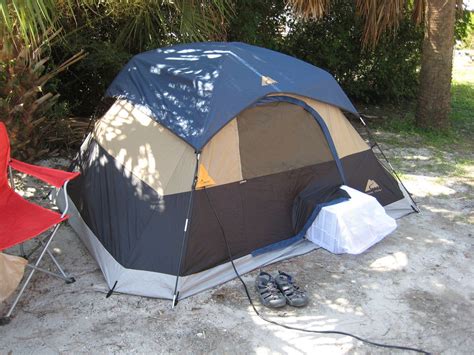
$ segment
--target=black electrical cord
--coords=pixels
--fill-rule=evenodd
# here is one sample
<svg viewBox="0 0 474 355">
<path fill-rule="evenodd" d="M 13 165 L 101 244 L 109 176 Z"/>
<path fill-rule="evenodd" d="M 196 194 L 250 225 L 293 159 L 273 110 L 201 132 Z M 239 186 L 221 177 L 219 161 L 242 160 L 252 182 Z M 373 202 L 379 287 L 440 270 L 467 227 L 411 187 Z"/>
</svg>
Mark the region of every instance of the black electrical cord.
<svg viewBox="0 0 474 355">
<path fill-rule="evenodd" d="M 207 188 L 204 188 L 207 199 L 221 230 L 223 239 L 225 243 L 231 264 L 236 275 L 242 284 L 250 304 L 257 315 L 263 320 L 267 322 L 290 330 L 294 330 L 308 333 L 325 334 L 332 334 L 348 336 L 356 339 L 360 341 L 374 346 L 392 349 L 406 350 L 420 353 L 428 355 L 432 354 L 421 349 L 403 346 L 393 345 L 380 343 L 371 341 L 350 333 L 340 331 L 314 330 L 289 326 L 266 318 L 257 310 L 253 302 L 247 287 L 236 267 L 234 261 L 226 236 L 222 223 L 210 199 Z"/>
</svg>

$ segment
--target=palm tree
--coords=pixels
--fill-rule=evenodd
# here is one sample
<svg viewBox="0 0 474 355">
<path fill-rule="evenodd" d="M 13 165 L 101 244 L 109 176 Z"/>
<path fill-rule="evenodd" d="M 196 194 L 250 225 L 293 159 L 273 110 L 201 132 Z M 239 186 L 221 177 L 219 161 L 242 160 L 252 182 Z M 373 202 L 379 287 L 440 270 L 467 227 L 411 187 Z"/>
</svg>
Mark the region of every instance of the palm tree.
<svg viewBox="0 0 474 355">
<path fill-rule="evenodd" d="M 423 43 L 421 68 L 420 75 L 420 84 L 416 116 L 418 126 L 425 128 L 434 128 L 445 129 L 450 126 L 449 115 L 451 100 L 450 94 L 451 90 L 452 65 L 454 40 L 455 6 L 454 1 L 442 0 L 428 0 L 425 12 L 425 34 Z"/>
<path fill-rule="evenodd" d="M 74 21 L 77 14 L 89 16 L 88 21 L 99 21 L 106 16 L 110 19 L 121 20 L 120 24 L 122 30 L 119 36 L 120 43 L 131 44 L 140 48 L 155 35 L 161 32 L 167 33 L 192 41 L 200 41 L 211 38 L 218 38 L 224 36 L 226 19 L 232 14 L 232 0 L 86 0 L 37 0 L 33 1 L 15 0 L 0 0 L 0 51 L 10 44 L 8 38 L 20 36 L 25 43 L 32 43 L 49 28 L 58 28 L 61 19 L 69 18 Z"/>
<path fill-rule="evenodd" d="M 416 114 L 416 122 L 419 127 L 428 128 L 444 129 L 449 127 L 450 96 L 454 34 L 455 12 L 456 7 L 461 8 L 463 1 L 455 0 L 355 0 L 356 12 L 364 22 L 364 29 L 361 40 L 365 46 L 372 47 L 376 45 L 381 35 L 384 31 L 396 29 L 407 8 L 412 10 L 414 21 L 425 26 L 425 34 L 423 43 L 418 100 Z M 305 19 L 311 18 L 316 19 L 321 17 L 329 12 L 332 0 L 287 0 L 295 13 Z"/>
</svg>

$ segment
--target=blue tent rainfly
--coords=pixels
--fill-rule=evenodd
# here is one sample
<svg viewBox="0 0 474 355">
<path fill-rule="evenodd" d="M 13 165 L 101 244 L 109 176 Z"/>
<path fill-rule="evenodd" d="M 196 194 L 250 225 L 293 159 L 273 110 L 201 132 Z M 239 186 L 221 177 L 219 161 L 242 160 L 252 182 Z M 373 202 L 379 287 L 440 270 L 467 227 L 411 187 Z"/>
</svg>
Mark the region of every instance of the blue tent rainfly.
<svg viewBox="0 0 474 355">
<path fill-rule="evenodd" d="M 150 112 L 157 121 L 185 140 L 198 151 L 223 127 L 239 113 L 269 94 L 276 93 L 293 93 L 333 105 L 357 115 L 356 109 L 331 75 L 325 71 L 295 58 L 270 50 L 241 43 L 199 43 L 178 45 L 146 52 L 133 57 L 108 88 L 106 95 L 125 99 Z"/>
</svg>

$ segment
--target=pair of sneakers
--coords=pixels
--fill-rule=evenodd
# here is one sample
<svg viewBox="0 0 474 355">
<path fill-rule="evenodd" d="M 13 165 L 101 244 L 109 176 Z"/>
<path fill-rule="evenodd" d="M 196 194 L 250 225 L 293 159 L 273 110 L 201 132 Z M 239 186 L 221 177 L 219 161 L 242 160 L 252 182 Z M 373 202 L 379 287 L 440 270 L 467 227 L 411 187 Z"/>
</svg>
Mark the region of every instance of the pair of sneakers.
<svg viewBox="0 0 474 355">
<path fill-rule="evenodd" d="M 279 271 L 277 276 L 273 277 L 269 273 L 261 271 L 256 279 L 256 289 L 262 304 L 267 307 L 274 308 L 279 308 L 284 306 L 287 304 L 296 307 L 305 307 L 308 303 L 308 297 L 299 287 L 294 284 L 293 277 L 283 272 Z"/>
</svg>

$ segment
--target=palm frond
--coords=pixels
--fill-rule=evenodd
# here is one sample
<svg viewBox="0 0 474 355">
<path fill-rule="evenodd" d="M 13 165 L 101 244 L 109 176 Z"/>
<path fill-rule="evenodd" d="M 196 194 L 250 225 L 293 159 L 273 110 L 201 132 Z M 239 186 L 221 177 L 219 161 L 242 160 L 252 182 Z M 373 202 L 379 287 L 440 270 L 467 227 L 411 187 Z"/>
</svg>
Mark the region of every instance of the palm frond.
<svg viewBox="0 0 474 355">
<path fill-rule="evenodd" d="M 331 0 L 287 0 L 287 2 L 290 7 L 295 14 L 305 19 L 317 19 L 322 17 L 329 12 L 330 7 L 331 3 Z"/>
<path fill-rule="evenodd" d="M 5 37 L 20 36 L 23 42 L 30 44 L 35 41 L 50 28 L 55 28 L 57 24 L 57 5 L 55 0 L 31 0 L 27 1 L 21 0 L 0 0 L 0 12 L 2 20 L 0 23 L 0 34 L 2 34 L 2 44 L 6 41 Z"/>
<path fill-rule="evenodd" d="M 396 31 L 402 18 L 406 12 L 408 6 L 412 6 L 414 19 L 418 23 L 422 22 L 426 0 L 355 0 L 356 15 L 362 19 L 364 26 L 361 40 L 364 47 L 374 47 L 379 41 L 383 33 L 389 31 Z M 317 19 L 325 15 L 329 12 L 331 4 L 331 0 L 287 0 L 287 3 L 296 15 L 306 19 Z"/>
<path fill-rule="evenodd" d="M 59 36 L 59 30 L 48 29 L 28 45 L 18 36 L 14 36 L 16 51 L 11 51 L 8 57 L 0 57 L 2 64 L 2 82 L 0 86 L 0 120 L 6 123 L 11 134 L 13 154 L 27 160 L 37 159 L 46 153 L 51 154 L 59 145 L 59 141 L 64 139 L 63 134 L 69 134 L 65 128 L 60 134 L 57 127 L 65 127 L 67 123 L 67 117 L 61 118 L 61 122 L 57 122 L 53 107 L 57 104 L 59 94 L 50 92 L 45 88 L 46 83 L 61 72 L 65 70 L 85 56 L 84 51 L 80 51 L 60 64 L 51 69 L 47 64 L 50 59 L 49 55 L 49 44 Z"/>
<path fill-rule="evenodd" d="M 225 26 L 226 20 L 230 17 L 233 12 L 231 2 L 227 0 L 181 0 L 175 2 L 181 18 L 179 31 L 183 37 L 187 38 L 191 41 L 217 40 L 225 38 Z"/>
<path fill-rule="evenodd" d="M 413 2 L 412 13 L 412 18 L 414 22 L 418 25 L 423 23 L 426 10 L 426 0 L 416 0 Z"/>
<path fill-rule="evenodd" d="M 357 15 L 363 19 L 364 23 L 364 27 L 361 40 L 363 45 L 366 47 L 374 47 L 378 42 L 382 34 L 387 31 L 396 31 L 400 22 L 404 15 L 405 7 L 407 4 L 407 0 L 356 0 L 356 9 Z"/>
<path fill-rule="evenodd" d="M 82 0 L 0 0 L 0 50 L 8 44 L 4 37 L 20 36 L 23 43 L 31 43 L 49 28 L 57 28 L 59 19 L 66 16 L 75 20 L 75 11 L 88 10 L 89 13 L 98 13 L 97 20 L 105 16 L 116 19 L 123 28 L 119 36 L 118 40 L 139 50 L 145 49 L 147 43 L 154 42 L 165 34 L 171 38 L 194 41 L 222 39 L 225 34 L 225 21 L 233 15 L 233 0 Z"/>
<path fill-rule="evenodd" d="M 101 0 L 99 4 L 98 0 L 82 0 L 79 6 L 86 7 L 93 12 L 97 12 L 98 7 L 101 6 L 101 13 L 119 22 L 122 28 L 116 42 L 139 51 L 145 49 L 150 44 L 154 45 L 164 38 L 168 38 L 172 41 L 198 41 L 224 39 L 226 20 L 233 15 L 233 0 L 164 0 L 160 1 L 152 0 Z"/>
</svg>

